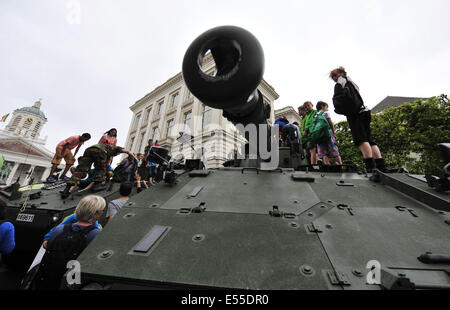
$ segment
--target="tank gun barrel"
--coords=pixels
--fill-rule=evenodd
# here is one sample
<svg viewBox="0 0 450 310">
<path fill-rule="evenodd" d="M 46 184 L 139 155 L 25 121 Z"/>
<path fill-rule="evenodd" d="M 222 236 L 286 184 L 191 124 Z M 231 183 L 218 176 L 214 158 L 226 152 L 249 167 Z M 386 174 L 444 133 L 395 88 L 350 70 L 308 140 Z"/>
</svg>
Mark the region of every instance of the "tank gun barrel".
<svg viewBox="0 0 450 310">
<path fill-rule="evenodd" d="M 262 94 L 257 88 L 262 79 L 264 71 L 264 54 L 261 46 L 257 39 L 249 32 L 241 28 L 233 26 L 222 26 L 208 30 L 195 39 L 188 48 L 183 59 L 182 70 L 183 79 L 191 93 L 204 104 L 210 107 L 223 110 L 223 115 L 234 124 L 266 124 L 270 116 L 270 105 L 264 103 Z M 203 70 L 203 62 L 209 51 L 215 63 L 215 70 L 211 75 Z"/>
</svg>

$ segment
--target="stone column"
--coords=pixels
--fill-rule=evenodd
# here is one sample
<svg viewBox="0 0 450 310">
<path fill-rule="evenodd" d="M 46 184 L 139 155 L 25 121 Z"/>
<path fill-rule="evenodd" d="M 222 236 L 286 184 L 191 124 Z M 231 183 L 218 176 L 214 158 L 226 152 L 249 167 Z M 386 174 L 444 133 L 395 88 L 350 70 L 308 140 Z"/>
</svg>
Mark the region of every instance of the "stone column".
<svg viewBox="0 0 450 310">
<path fill-rule="evenodd" d="M 13 180 L 13 178 L 18 168 L 20 163 L 16 162 L 15 162 L 13 167 L 10 173 L 6 182 L 7 185 L 10 185 Z"/>
<path fill-rule="evenodd" d="M 51 167 L 47 167 L 44 171 L 44 172 L 40 181 L 45 181 L 49 175 L 50 171 L 51 171 Z"/>
</svg>

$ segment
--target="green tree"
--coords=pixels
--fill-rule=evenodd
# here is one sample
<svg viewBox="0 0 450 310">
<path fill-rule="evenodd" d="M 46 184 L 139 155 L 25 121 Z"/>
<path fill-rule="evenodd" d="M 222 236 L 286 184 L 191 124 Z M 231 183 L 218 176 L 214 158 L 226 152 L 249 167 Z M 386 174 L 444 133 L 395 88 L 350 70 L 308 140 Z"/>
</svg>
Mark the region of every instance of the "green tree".
<svg viewBox="0 0 450 310">
<path fill-rule="evenodd" d="M 437 143 L 450 142 L 450 104 L 446 94 L 424 100 L 417 100 L 413 103 L 406 103 L 399 106 L 387 109 L 378 114 L 372 115 L 371 127 L 373 140 L 377 143 L 388 166 L 393 167 L 405 167 L 412 173 L 423 174 L 427 172 L 436 173 L 436 167 L 443 167 L 443 162 L 436 147 Z M 362 156 L 358 148 L 353 143 L 348 123 L 344 121 L 336 124 L 336 137 L 343 161 L 351 160 L 360 168 L 364 167 Z"/>
</svg>

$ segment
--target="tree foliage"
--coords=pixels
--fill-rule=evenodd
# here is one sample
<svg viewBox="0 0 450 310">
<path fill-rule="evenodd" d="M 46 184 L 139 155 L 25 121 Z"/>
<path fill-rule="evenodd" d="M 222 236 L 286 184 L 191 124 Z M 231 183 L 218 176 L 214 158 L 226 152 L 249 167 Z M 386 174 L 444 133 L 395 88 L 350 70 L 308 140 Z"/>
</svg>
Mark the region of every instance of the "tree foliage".
<svg viewBox="0 0 450 310">
<path fill-rule="evenodd" d="M 413 103 L 405 103 L 397 107 L 388 108 L 377 114 L 372 114 L 371 128 L 373 141 L 377 143 L 388 167 L 406 167 L 410 173 L 423 174 L 427 172 L 436 173 L 436 168 L 444 165 L 436 146 L 439 143 L 450 142 L 450 104 L 447 95 L 442 95 L 424 100 L 417 100 Z M 347 121 L 335 123 L 337 142 L 343 161 L 352 161 L 360 168 L 364 167 L 362 155 L 358 147 L 353 144 L 351 133 Z"/>
</svg>

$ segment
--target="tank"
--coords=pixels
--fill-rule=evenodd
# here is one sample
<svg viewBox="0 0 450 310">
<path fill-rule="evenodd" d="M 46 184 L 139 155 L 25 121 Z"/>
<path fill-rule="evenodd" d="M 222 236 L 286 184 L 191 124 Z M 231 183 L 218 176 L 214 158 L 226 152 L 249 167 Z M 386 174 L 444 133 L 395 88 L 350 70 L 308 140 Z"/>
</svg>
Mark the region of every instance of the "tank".
<svg viewBox="0 0 450 310">
<path fill-rule="evenodd" d="M 12 253 L 2 256 L 2 262 L 12 269 L 26 271 L 32 262 L 35 256 L 42 244 L 44 236 L 54 227 L 64 220 L 68 216 L 73 214 L 78 203 L 83 197 L 89 194 L 95 194 L 104 197 L 107 203 L 119 197 L 118 191 L 121 183 L 111 181 L 106 184 L 106 188 L 100 191 L 95 193 L 90 190 L 79 190 L 75 192 L 66 199 L 62 199 L 60 193 L 66 185 L 66 182 L 59 181 L 52 184 L 46 183 L 34 184 L 20 188 L 18 183 L 13 184 L 9 188 L 0 191 L 0 198 L 7 201 L 7 208 L 6 213 L 8 220 L 15 226 L 15 247 Z M 100 224 L 104 224 L 106 221 L 104 216 L 99 220 Z"/>
<path fill-rule="evenodd" d="M 449 289 L 450 243 L 450 199 L 446 190 L 437 191 L 435 177 L 412 175 L 402 168 L 386 173 L 376 170 L 371 174 L 357 171 L 354 165 L 334 166 L 327 170 L 307 165 L 302 146 L 283 148 L 265 144 L 271 151 L 269 157 L 263 158 L 262 147 L 276 132 L 269 123 L 270 107 L 263 102 L 261 93 L 257 89 L 264 73 L 264 54 L 258 40 L 246 30 L 231 25 L 212 29 L 199 36 L 188 48 L 183 61 L 182 70 L 184 81 L 193 95 L 206 105 L 222 110 L 225 117 L 236 124 L 257 126 L 256 154 L 252 154 L 252 146 L 245 147 L 240 157 L 225 163 L 223 168 L 203 170 L 199 160 L 186 160 L 183 170 L 180 164 L 171 162 L 164 148 L 156 149 L 154 157 L 164 165 L 164 179 L 150 190 L 133 196 L 114 218 L 79 257 L 83 285 L 95 283 L 97 288 L 199 289 L 312 290 Z M 208 75 L 201 70 L 201 62 L 205 54 L 211 52 L 217 67 L 216 74 Z"/>
</svg>

